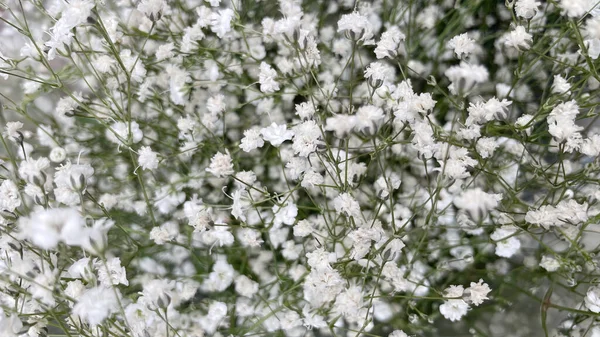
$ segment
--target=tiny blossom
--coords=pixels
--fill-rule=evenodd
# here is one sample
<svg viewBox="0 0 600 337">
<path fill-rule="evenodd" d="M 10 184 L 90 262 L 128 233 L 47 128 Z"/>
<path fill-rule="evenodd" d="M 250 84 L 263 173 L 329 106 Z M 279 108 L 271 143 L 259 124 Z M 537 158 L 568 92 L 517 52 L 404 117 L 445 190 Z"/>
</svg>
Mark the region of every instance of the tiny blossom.
<svg viewBox="0 0 600 337">
<path fill-rule="evenodd" d="M 63 161 L 67 158 L 67 153 L 65 149 L 60 147 L 54 147 L 51 151 L 48 158 L 53 162 L 55 163 L 59 163 Z"/>
<path fill-rule="evenodd" d="M 98 279 L 103 286 L 111 287 L 109 286 L 115 285 L 122 284 L 127 286 L 129 283 L 127 279 L 126 274 L 125 268 L 121 266 L 121 262 L 119 258 L 111 258 L 106 261 L 106 264 L 98 262 L 97 265 L 98 275 Z"/>
<path fill-rule="evenodd" d="M 369 133 L 373 133 L 381 124 L 385 117 L 384 112 L 381 108 L 371 105 L 367 105 L 365 106 L 361 106 L 357 111 L 355 117 L 356 122 L 355 129 L 358 131 L 363 131 Z"/>
<path fill-rule="evenodd" d="M 519 50 L 528 50 L 531 46 L 533 40 L 531 34 L 529 34 L 523 26 L 518 26 L 506 36 L 505 37 L 505 43 L 504 41 L 505 46 L 513 48 Z"/>
<path fill-rule="evenodd" d="M 467 56 L 474 52 L 476 47 L 475 40 L 471 39 L 467 34 L 468 33 L 464 33 L 454 37 L 447 42 L 447 47 L 453 50 L 459 59 Z"/>
<path fill-rule="evenodd" d="M 389 67 L 384 64 L 380 62 L 373 62 L 368 65 L 364 72 L 365 78 L 369 80 L 369 82 L 372 86 L 376 88 L 381 86 L 386 80 L 389 75 Z"/>
<path fill-rule="evenodd" d="M 471 218 L 477 221 L 486 217 L 488 212 L 495 209 L 498 205 L 500 200 L 502 200 L 502 194 L 493 194 L 484 192 L 481 188 L 473 188 L 465 191 L 455 198 L 454 199 L 454 205 L 458 208 L 466 211 L 470 214 Z"/>
<path fill-rule="evenodd" d="M 4 180 L 0 186 L 0 210 L 12 212 L 22 204 L 21 199 L 17 185 L 13 181 L 9 180 Z"/>
<path fill-rule="evenodd" d="M 223 10 L 218 10 L 218 13 L 213 13 L 211 17 L 210 26 L 212 31 L 220 38 L 224 38 L 231 30 L 231 22 L 234 17 L 234 13 L 232 9 L 227 8 Z"/>
<path fill-rule="evenodd" d="M 342 193 L 335 198 L 333 202 L 335 209 L 337 213 L 346 215 L 347 216 L 351 216 L 357 218 L 360 216 L 360 207 L 357 201 L 348 193 Z"/>
<path fill-rule="evenodd" d="M 153 151 L 152 150 L 149 146 L 144 146 L 140 148 L 138 161 L 140 166 L 145 170 L 153 170 L 157 168 L 158 166 L 158 160 L 157 153 Z"/>
<path fill-rule="evenodd" d="M 260 73 L 259 78 L 260 88 L 261 92 L 266 93 L 272 93 L 276 91 L 280 90 L 279 83 L 274 79 L 277 77 L 277 73 L 271 66 L 264 62 L 261 62 L 260 67 Z"/>
<path fill-rule="evenodd" d="M 556 259 L 550 256 L 546 255 L 544 255 L 541 260 L 539 264 L 542 268 L 549 272 L 553 272 L 558 270 L 560 267 L 560 262 Z"/>
<path fill-rule="evenodd" d="M 496 250 L 495 248 L 496 255 L 508 258 L 514 255 L 519 249 L 521 245 L 519 239 L 514 236 L 518 229 L 513 226 L 504 226 L 495 230 L 490 236 L 492 240 L 496 241 Z"/>
<path fill-rule="evenodd" d="M 561 13 L 570 17 L 575 18 L 579 18 L 590 12 L 595 16 L 598 16 L 600 10 L 597 5 L 597 0 L 560 0 L 558 6 L 562 9 Z"/>
<path fill-rule="evenodd" d="M 152 21 L 156 21 L 160 19 L 165 10 L 167 6 L 166 0 L 142 0 L 138 5 L 137 9 L 141 12 L 145 14 Z"/>
<path fill-rule="evenodd" d="M 92 326 L 97 326 L 110 316 L 110 315 L 118 310 L 119 304 L 117 296 L 118 291 L 110 287 L 102 287 L 90 288 L 77 299 L 77 302 L 73 308 L 73 315 L 77 316 L 87 323 Z"/>
<path fill-rule="evenodd" d="M 212 174 L 217 177 L 223 177 L 234 174 L 234 168 L 230 154 L 227 152 L 224 154 L 219 152 L 213 156 L 211 160 L 210 164 L 206 171 Z"/>
<path fill-rule="evenodd" d="M 244 139 L 243 137 L 239 146 L 245 152 L 249 152 L 264 145 L 264 141 L 261 135 L 261 131 L 257 128 L 252 128 L 244 131 Z"/>
<path fill-rule="evenodd" d="M 492 291 L 487 284 L 481 279 L 480 279 L 478 283 L 471 282 L 469 288 L 467 288 L 465 292 L 468 294 L 468 299 L 473 305 L 478 306 L 484 302 L 484 300 L 488 299 L 487 294 Z"/>
<path fill-rule="evenodd" d="M 530 19 L 534 17 L 538 10 L 541 5 L 540 1 L 532 0 L 517 0 L 515 4 L 515 11 L 517 16 L 527 19 Z"/>
<path fill-rule="evenodd" d="M 19 334 L 23 328 L 23 324 L 19 318 L 17 314 L 13 313 L 8 316 L 6 315 L 4 310 L 0 308 L 0 335 L 7 337 L 12 337 L 23 336 Z"/>
<path fill-rule="evenodd" d="M 264 140 L 270 142 L 272 146 L 279 147 L 284 141 L 293 139 L 294 133 L 292 130 L 287 130 L 287 125 L 283 124 L 278 126 L 276 123 L 272 123 L 269 127 L 260 129 L 260 132 Z"/>
<path fill-rule="evenodd" d="M 401 43 L 406 39 L 405 35 L 400 31 L 398 27 L 393 26 L 383 33 L 379 42 L 378 42 L 374 52 L 375 52 L 377 59 L 381 59 L 386 57 L 390 58 L 394 58 L 398 53 L 399 48 Z"/>
<path fill-rule="evenodd" d="M 356 116 L 352 115 L 334 115 L 334 117 L 327 118 L 325 128 L 326 131 L 333 131 L 337 138 L 342 138 L 348 134 L 354 129 L 357 124 L 357 120 Z"/>
<path fill-rule="evenodd" d="M 172 58 L 175 54 L 173 50 L 175 47 L 173 43 L 167 43 L 162 45 L 157 49 L 156 56 L 157 61 L 161 61 L 163 60 Z"/>
<path fill-rule="evenodd" d="M 489 77 L 489 72 L 484 66 L 478 65 L 471 65 L 463 62 L 458 66 L 453 66 L 447 69 L 443 74 L 450 79 L 451 83 L 450 90 L 454 93 L 464 95 L 471 91 L 476 84 L 480 84 L 486 82 Z"/>
<path fill-rule="evenodd" d="M 554 81 L 552 87 L 552 93 L 563 94 L 565 94 L 569 95 L 570 93 L 570 85 L 566 79 L 559 75 L 555 75 L 554 77 Z"/>
<path fill-rule="evenodd" d="M 117 144 L 127 143 L 131 134 L 132 143 L 137 143 L 141 141 L 143 137 L 143 132 L 141 131 L 137 122 L 134 121 L 130 123 L 121 122 L 117 122 L 111 125 L 110 129 L 107 129 L 106 133 L 107 139 Z"/>
<path fill-rule="evenodd" d="M 6 128 L 5 135 L 9 137 L 10 137 L 14 140 L 19 139 L 23 136 L 20 130 L 24 127 L 23 123 L 17 121 L 15 122 L 10 122 L 6 123 L 5 130 Z"/>
<path fill-rule="evenodd" d="M 496 139 L 489 137 L 483 137 L 478 140 L 476 144 L 476 148 L 478 153 L 479 153 L 482 158 L 487 158 L 491 157 L 494 153 L 494 152 L 499 146 L 499 145 Z"/>
<path fill-rule="evenodd" d="M 600 313 L 600 287 L 598 286 L 593 286 L 588 289 L 584 302 L 585 306 L 592 312 L 596 313 Z"/>
<path fill-rule="evenodd" d="M 307 102 L 302 102 L 304 103 L 296 104 L 295 107 L 295 111 L 296 115 L 302 119 L 308 119 L 312 118 L 315 113 L 315 109 L 312 105 Z"/>
<path fill-rule="evenodd" d="M 367 17 L 364 16 L 357 12 L 352 12 L 354 13 L 342 15 L 341 19 L 338 22 L 338 32 L 344 32 L 349 39 L 351 39 L 364 42 L 366 44 L 371 44 L 373 36 L 373 28 Z"/>
<path fill-rule="evenodd" d="M 54 182 L 56 186 L 54 191 L 57 201 L 69 206 L 77 205 L 81 202 L 80 197 L 80 193 L 85 192 L 87 185 L 95 171 L 90 164 L 72 164 L 70 161 L 65 164 L 57 168 L 54 177 Z"/>
<path fill-rule="evenodd" d="M 408 337 L 408 336 L 404 331 L 400 330 L 396 330 L 394 331 L 387 336 L 389 337 Z"/>
<path fill-rule="evenodd" d="M 459 321 L 462 317 L 466 315 L 469 309 L 469 305 L 462 299 L 456 297 L 462 297 L 464 290 L 462 286 L 451 286 L 446 289 L 444 295 L 450 299 L 446 300 L 439 308 L 441 314 L 447 319 L 451 321 Z"/>
<path fill-rule="evenodd" d="M 315 121 L 310 120 L 295 126 L 292 130 L 294 134 L 292 147 L 295 153 L 302 157 L 307 157 L 318 149 L 316 148 L 323 143 L 320 139 L 322 135 L 321 131 Z"/>
</svg>

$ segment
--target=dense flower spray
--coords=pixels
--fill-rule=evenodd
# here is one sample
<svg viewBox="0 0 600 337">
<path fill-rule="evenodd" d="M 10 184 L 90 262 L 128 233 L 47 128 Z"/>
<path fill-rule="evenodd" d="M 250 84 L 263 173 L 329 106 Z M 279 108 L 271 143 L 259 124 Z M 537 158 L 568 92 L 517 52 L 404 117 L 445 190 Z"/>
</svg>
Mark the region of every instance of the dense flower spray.
<svg viewBox="0 0 600 337">
<path fill-rule="evenodd" d="M 0 324 L 0 337 L 28 337 L 52 335 L 98 337 L 305 336 L 600 336 L 599 232 L 600 212 L 600 151 L 599 100 L 600 8 L 593 0 L 438 1 L 196 0 L 144 0 L 136 1 L 64 0 L 41 1 L 7 0 L 0 3 Z"/>
</svg>

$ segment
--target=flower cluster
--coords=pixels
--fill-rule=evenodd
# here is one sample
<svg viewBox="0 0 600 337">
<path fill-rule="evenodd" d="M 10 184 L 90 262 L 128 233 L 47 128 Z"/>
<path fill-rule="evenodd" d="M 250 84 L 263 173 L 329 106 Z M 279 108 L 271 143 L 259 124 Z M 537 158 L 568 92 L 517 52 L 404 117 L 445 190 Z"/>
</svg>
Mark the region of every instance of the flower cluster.
<svg viewBox="0 0 600 337">
<path fill-rule="evenodd" d="M 518 336 L 600 336 L 599 232 L 600 228 L 600 148 L 599 103 L 600 7 L 592 0 L 437 1 L 199 0 L 165 1 L 50 0 L 46 1 L 4 0 L 0 10 L 0 337 L 37 337 L 51 335 L 96 337 L 307 336 L 436 336 L 445 335 Z"/>
</svg>

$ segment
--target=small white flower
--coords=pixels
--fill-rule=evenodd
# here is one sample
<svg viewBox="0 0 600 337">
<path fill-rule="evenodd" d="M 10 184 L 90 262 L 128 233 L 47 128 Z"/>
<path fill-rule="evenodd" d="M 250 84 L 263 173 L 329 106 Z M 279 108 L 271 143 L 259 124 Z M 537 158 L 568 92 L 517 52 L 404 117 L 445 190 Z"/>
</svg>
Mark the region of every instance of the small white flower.
<svg viewBox="0 0 600 337">
<path fill-rule="evenodd" d="M 460 59 L 467 56 L 475 51 L 476 47 L 475 40 L 471 39 L 467 34 L 468 33 L 464 33 L 454 37 L 447 43 L 447 47 L 453 50 L 458 58 Z"/>
<path fill-rule="evenodd" d="M 88 290 L 79 297 L 77 302 L 73 309 L 73 315 L 77 316 L 87 323 L 91 326 L 97 326 L 112 314 L 118 311 L 119 303 L 115 292 L 119 292 L 114 287 L 101 287 L 92 288 Z"/>
<path fill-rule="evenodd" d="M 265 140 L 271 143 L 273 146 L 278 147 L 285 141 L 293 138 L 294 134 L 293 130 L 287 130 L 287 126 L 285 124 L 279 125 L 272 123 L 269 127 L 260 129 L 260 132 Z"/>
<path fill-rule="evenodd" d="M 560 262 L 556 259 L 551 256 L 547 255 L 543 255 L 539 265 L 543 268 L 549 272 L 553 272 L 559 269 L 560 267 Z"/>
<path fill-rule="evenodd" d="M 492 291 L 487 284 L 481 279 L 480 279 L 478 283 L 471 282 L 470 287 L 466 289 L 467 297 L 468 299 L 473 305 L 478 306 L 483 303 L 484 300 L 488 299 L 487 294 Z"/>
<path fill-rule="evenodd" d="M 343 214 L 349 217 L 352 216 L 356 218 L 359 218 L 361 214 L 359 205 L 357 201 L 348 193 L 342 193 L 336 197 L 333 201 L 333 205 L 335 209 L 338 214 Z"/>
<path fill-rule="evenodd" d="M 138 10 L 143 13 L 152 21 L 159 21 L 162 16 L 167 6 L 166 0 L 142 0 L 137 7 Z"/>
<path fill-rule="evenodd" d="M 462 299 L 464 288 L 460 286 L 451 286 L 445 290 L 444 297 L 450 298 L 443 303 L 439 308 L 441 314 L 447 319 L 451 321 L 458 321 L 464 316 L 465 316 L 470 308 L 468 304 Z"/>
<path fill-rule="evenodd" d="M 517 228 L 513 226 L 503 226 L 494 231 L 489 237 L 496 242 L 496 248 L 495 253 L 499 256 L 509 258 L 515 254 L 519 249 L 521 245 L 520 240 L 513 235 L 517 232 Z"/>
<path fill-rule="evenodd" d="M 144 146 L 140 148 L 138 162 L 141 167 L 145 170 L 153 170 L 157 168 L 158 166 L 158 160 L 157 153 L 153 151 L 152 150 L 149 146 Z"/>
<path fill-rule="evenodd" d="M 585 306 L 591 311 L 595 313 L 600 313 L 600 287 L 598 286 L 594 286 L 589 288 L 586 294 L 584 301 Z"/>
<path fill-rule="evenodd" d="M 205 170 L 219 178 L 231 175 L 235 172 L 231 157 L 228 151 L 224 154 L 219 152 L 213 156 L 211 160 L 210 166 Z"/>
<path fill-rule="evenodd" d="M 266 93 L 272 93 L 277 91 L 280 89 L 279 84 L 275 79 L 277 76 L 277 72 L 268 64 L 264 62 L 261 62 L 260 67 L 260 71 L 259 78 L 260 88 L 261 92 Z"/>
<path fill-rule="evenodd" d="M 518 50 L 527 50 L 530 48 L 533 41 L 533 38 L 531 34 L 527 33 L 525 27 L 521 26 L 517 26 L 514 30 L 507 34 L 504 38 L 504 45 Z"/>
<path fill-rule="evenodd" d="M 533 18 L 538 10 L 538 9 L 541 4 L 539 1 L 533 0 L 517 0 L 515 4 L 515 12 L 517 16 L 527 19 Z"/>
</svg>

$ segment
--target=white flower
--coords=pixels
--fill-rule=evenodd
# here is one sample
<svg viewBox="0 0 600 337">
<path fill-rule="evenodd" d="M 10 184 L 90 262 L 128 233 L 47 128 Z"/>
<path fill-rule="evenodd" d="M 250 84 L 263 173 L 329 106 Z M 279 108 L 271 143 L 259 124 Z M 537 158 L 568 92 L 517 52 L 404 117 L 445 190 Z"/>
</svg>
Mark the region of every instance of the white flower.
<svg viewBox="0 0 600 337">
<path fill-rule="evenodd" d="M 470 308 L 468 304 L 461 298 L 456 298 L 463 296 L 463 286 L 451 286 L 445 290 L 445 296 L 443 297 L 452 298 L 445 301 L 439 308 L 441 314 L 447 319 L 451 321 L 458 321 L 464 316 L 465 316 Z"/>
<path fill-rule="evenodd" d="M 309 120 L 297 125 L 292 129 L 294 134 L 292 148 L 295 154 L 297 154 L 301 157 L 308 157 L 311 153 L 315 152 L 318 146 L 324 143 L 320 140 L 321 136 L 321 131 L 319 127 L 315 121 Z"/>
<path fill-rule="evenodd" d="M 0 186 L 0 211 L 5 211 L 12 212 L 21 205 L 21 200 L 18 189 L 17 185 L 11 180 L 6 179 L 8 180 L 4 180 Z"/>
<path fill-rule="evenodd" d="M 61 147 L 53 147 L 49 155 L 49 159 L 53 162 L 55 163 L 59 163 L 65 160 L 67 156 L 67 153 L 65 149 Z"/>
<path fill-rule="evenodd" d="M 56 186 L 54 191 L 57 201 L 69 206 L 77 205 L 81 202 L 80 194 L 84 194 L 90 179 L 94 173 L 94 169 L 88 164 L 71 164 L 71 162 L 67 162 L 66 164 L 57 168 L 54 177 L 54 182 Z"/>
<path fill-rule="evenodd" d="M 491 157 L 494 153 L 494 152 L 499 146 L 498 142 L 495 138 L 491 137 L 482 137 L 477 141 L 476 145 L 476 149 L 482 158 L 487 158 Z"/>
<path fill-rule="evenodd" d="M 235 172 L 231 157 L 228 151 L 224 154 L 219 152 L 213 156 L 211 160 L 210 166 L 205 170 L 219 178 L 231 175 Z"/>
<path fill-rule="evenodd" d="M 233 281 L 235 272 L 232 266 L 225 261 L 220 259 L 213 265 L 213 270 L 205 281 L 204 284 L 205 287 L 213 291 L 222 291 L 229 287 Z"/>
<path fill-rule="evenodd" d="M 566 79 L 559 75 L 555 75 L 554 77 L 554 81 L 552 87 L 552 93 L 563 94 L 569 95 L 570 93 L 570 85 L 568 81 Z"/>
<path fill-rule="evenodd" d="M 485 218 L 490 210 L 494 210 L 498 205 L 500 200 L 502 200 L 502 194 L 492 194 L 484 192 L 481 188 L 477 187 L 478 188 L 468 189 L 455 198 L 453 202 L 457 208 L 467 211 L 473 220 L 478 221 Z"/>
<path fill-rule="evenodd" d="M 387 81 L 386 80 L 390 75 L 393 76 L 393 71 L 390 67 L 385 64 L 381 62 L 371 62 L 367 67 L 364 72 L 364 76 L 369 82 L 372 87 L 377 88 Z"/>
<path fill-rule="evenodd" d="M 88 290 L 79 297 L 77 302 L 73 309 L 73 315 L 77 316 L 91 326 L 97 326 L 112 314 L 118 311 L 119 305 L 116 293 L 119 291 L 115 288 L 101 286 L 103 287 L 96 287 Z"/>
<path fill-rule="evenodd" d="M 518 50 L 527 50 L 530 48 L 533 41 L 531 34 L 527 33 L 526 28 L 522 26 L 518 26 L 512 31 L 504 36 L 504 45 Z"/>
<path fill-rule="evenodd" d="M 113 285 L 123 284 L 127 286 L 129 283 L 127 279 L 126 274 L 125 268 L 121 266 L 120 258 L 116 257 L 116 258 L 107 259 L 106 263 L 98 262 L 96 264 L 98 272 L 98 279 L 103 286 L 109 287 Z"/>
<path fill-rule="evenodd" d="M 75 209 L 71 208 L 56 208 L 54 209 L 43 210 L 32 213 L 29 217 L 23 217 L 19 219 L 19 225 L 21 229 L 21 233 L 35 245 L 43 249 L 54 249 L 61 240 L 69 245 L 81 245 L 86 235 L 84 229 L 85 223 L 83 219 Z"/>
<path fill-rule="evenodd" d="M 139 127 L 138 123 L 134 121 L 130 122 L 132 123 L 118 122 L 111 125 L 106 131 L 106 136 L 108 140 L 117 144 L 126 144 L 129 140 L 131 134 L 131 140 L 133 143 L 137 143 L 141 141 L 143 137 L 143 134 Z"/>
<path fill-rule="evenodd" d="M 589 288 L 586 294 L 584 301 L 585 306 L 591 311 L 595 313 L 600 313 L 600 287 L 598 286 L 594 286 Z"/>
<path fill-rule="evenodd" d="M 513 235 L 517 232 L 517 228 L 513 226 L 503 226 L 495 230 L 490 236 L 492 240 L 496 241 L 496 247 L 495 251 L 496 255 L 503 257 L 509 258 L 515 254 L 519 249 L 521 245 L 520 240 Z"/>
<path fill-rule="evenodd" d="M 5 135 L 9 137 L 10 137 L 14 140 L 22 138 L 22 134 L 20 130 L 23 128 L 23 123 L 19 121 L 15 121 L 17 122 L 10 122 L 6 123 L 5 130 L 6 128 Z"/>
<path fill-rule="evenodd" d="M 338 22 L 338 32 L 344 32 L 349 39 L 363 42 L 366 44 L 372 44 L 373 32 L 373 27 L 366 16 L 361 15 L 360 13 L 355 11 L 354 13 L 348 14 L 343 15 Z"/>
<path fill-rule="evenodd" d="M 394 58 L 398 53 L 399 48 L 401 43 L 405 40 L 405 35 L 400 31 L 398 27 L 392 25 L 387 31 L 383 33 L 380 40 L 377 44 L 377 46 L 374 51 L 377 59 L 381 59 L 386 57 L 390 58 Z"/>
<path fill-rule="evenodd" d="M 381 126 L 385 117 L 384 110 L 378 107 L 371 105 L 366 105 L 360 107 L 357 111 L 355 117 L 356 124 L 355 125 L 355 131 L 362 131 L 367 133 L 372 134 Z"/>
<path fill-rule="evenodd" d="M 144 13 L 151 21 L 159 21 L 162 16 L 164 12 L 167 7 L 167 3 L 166 0 L 143 0 L 138 4 L 137 8 L 140 12 Z"/>
<path fill-rule="evenodd" d="M 279 84 L 275 79 L 277 76 L 277 72 L 268 64 L 264 62 L 261 62 L 260 67 L 260 71 L 259 78 L 260 88 L 261 92 L 266 93 L 272 93 L 277 91 L 280 89 Z"/>
<path fill-rule="evenodd" d="M 326 131 L 334 131 L 336 138 L 343 138 L 347 135 L 354 129 L 357 124 L 357 120 L 356 116 L 352 115 L 345 115 L 341 114 L 339 115 L 335 115 L 326 119 L 326 123 L 325 128 Z"/>
<path fill-rule="evenodd" d="M 233 201 L 232 206 L 231 215 L 240 221 L 245 222 L 246 220 L 246 213 L 252 204 L 251 203 L 248 192 L 244 189 L 237 189 L 231 196 Z"/>
<path fill-rule="evenodd" d="M 469 288 L 467 288 L 465 292 L 467 296 L 468 301 L 476 306 L 478 306 L 483 303 L 484 300 L 488 299 L 487 294 L 492 291 L 487 284 L 481 279 L 480 279 L 478 283 L 471 282 Z"/>
<path fill-rule="evenodd" d="M 248 228 L 243 228 L 237 231 L 237 235 L 238 239 L 242 246 L 247 247 L 260 247 L 263 242 L 260 232 L 256 230 Z"/>
<path fill-rule="evenodd" d="M 470 103 L 468 109 L 469 116 L 467 117 L 466 124 L 468 125 L 479 124 L 483 124 L 492 120 L 506 117 L 508 107 L 513 103 L 503 98 L 501 101 L 494 97 L 485 102 Z"/>
<path fill-rule="evenodd" d="M 396 330 L 394 331 L 387 336 L 389 337 L 408 337 L 408 336 L 404 331 L 400 330 Z"/>
<path fill-rule="evenodd" d="M 307 102 L 302 102 L 304 103 L 296 104 L 295 107 L 295 113 L 303 120 L 312 118 L 315 113 L 315 109 L 312 105 Z"/>
<path fill-rule="evenodd" d="M 594 16 L 598 16 L 600 10 L 597 5 L 597 0 L 560 0 L 559 5 L 561 9 L 561 14 L 566 15 L 572 18 L 578 18 L 582 17 L 589 12 Z"/>
<path fill-rule="evenodd" d="M 352 216 L 352 217 L 359 218 L 361 214 L 360 207 L 357 201 L 348 193 L 342 193 L 336 197 L 333 201 L 333 205 L 335 209 L 338 214 L 343 214 L 349 217 Z"/>
<path fill-rule="evenodd" d="M 228 8 L 223 10 L 218 10 L 218 13 L 212 13 L 210 20 L 210 27 L 213 32 L 220 38 L 224 38 L 227 33 L 231 31 L 231 22 L 234 17 L 234 11 Z"/>
<path fill-rule="evenodd" d="M 253 281 L 244 275 L 239 275 L 235 280 L 235 291 L 242 296 L 249 297 L 247 298 L 252 298 L 252 296 L 258 292 L 259 286 L 257 282 Z"/>
<path fill-rule="evenodd" d="M 279 125 L 272 123 L 269 127 L 263 128 L 260 131 L 264 139 L 269 142 L 275 147 L 279 147 L 284 141 L 289 140 L 294 136 L 294 132 L 291 130 L 287 130 L 287 126 L 285 124 Z"/>
<path fill-rule="evenodd" d="M 292 225 L 295 223 L 296 217 L 298 213 L 298 209 L 296 205 L 292 202 L 288 201 L 286 205 L 282 207 L 278 206 L 279 205 L 274 205 L 272 209 L 275 215 L 274 224 L 275 227 L 279 227 L 281 224 Z"/>
<path fill-rule="evenodd" d="M 153 151 L 152 150 L 149 146 L 144 146 L 140 148 L 139 153 L 138 162 L 142 169 L 147 170 L 153 170 L 157 168 L 158 166 L 158 160 L 157 153 Z"/>
<path fill-rule="evenodd" d="M 480 84 L 486 82 L 489 77 L 489 72 L 484 66 L 478 65 L 473 65 L 463 62 L 458 66 L 453 66 L 447 69 L 444 73 L 451 81 L 450 89 L 452 93 L 462 95 L 468 94 L 476 84 Z"/>
<path fill-rule="evenodd" d="M 4 310 L 0 307 L 0 336 L 7 337 L 12 337 L 23 336 L 19 334 L 23 327 L 23 325 L 17 314 L 12 313 L 10 316 L 6 316 Z"/>
<path fill-rule="evenodd" d="M 467 56 L 475 51 L 476 47 L 475 40 L 468 37 L 467 33 L 463 33 L 454 37 L 447 43 L 447 47 L 453 50 L 458 58 L 460 59 Z"/>
<path fill-rule="evenodd" d="M 517 0 L 515 4 L 515 12 L 517 16 L 527 19 L 533 18 L 538 10 L 538 7 L 542 4 L 538 1 L 534 0 Z"/>
<path fill-rule="evenodd" d="M 157 51 L 156 52 L 156 57 L 157 61 L 161 61 L 163 60 L 172 58 L 175 54 L 173 50 L 175 47 L 173 43 L 167 43 L 158 47 Z"/>
<path fill-rule="evenodd" d="M 252 128 L 244 131 L 244 139 L 243 137 L 239 146 L 244 152 L 249 152 L 264 145 L 264 141 L 261 136 L 260 130 L 256 128 Z"/>
<path fill-rule="evenodd" d="M 559 269 L 560 267 L 560 262 L 556 259 L 551 256 L 547 255 L 543 255 L 539 265 L 543 268 L 549 272 L 553 272 Z"/>
</svg>

